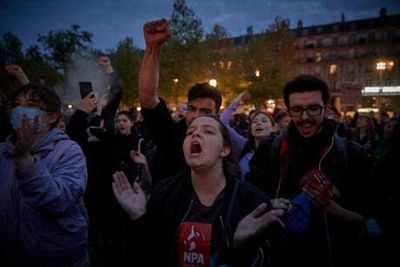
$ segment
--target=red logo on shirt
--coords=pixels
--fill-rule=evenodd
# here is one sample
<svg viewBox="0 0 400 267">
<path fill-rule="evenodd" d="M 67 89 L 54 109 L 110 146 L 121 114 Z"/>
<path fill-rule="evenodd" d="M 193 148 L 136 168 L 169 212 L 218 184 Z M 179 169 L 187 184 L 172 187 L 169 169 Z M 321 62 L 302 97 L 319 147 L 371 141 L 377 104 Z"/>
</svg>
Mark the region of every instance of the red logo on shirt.
<svg viewBox="0 0 400 267">
<path fill-rule="evenodd" d="M 200 223 L 185 222 L 180 225 L 179 232 L 179 267 L 204 267 L 209 266 L 210 257 L 211 253 L 211 240 L 212 224 Z"/>
</svg>

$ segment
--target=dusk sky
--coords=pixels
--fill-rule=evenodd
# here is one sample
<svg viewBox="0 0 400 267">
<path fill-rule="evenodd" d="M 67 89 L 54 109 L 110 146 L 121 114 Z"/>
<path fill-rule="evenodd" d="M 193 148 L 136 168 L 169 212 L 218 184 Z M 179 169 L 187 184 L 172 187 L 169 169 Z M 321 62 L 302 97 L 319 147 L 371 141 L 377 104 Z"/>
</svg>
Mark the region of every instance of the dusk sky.
<svg viewBox="0 0 400 267">
<path fill-rule="evenodd" d="M 39 33 L 45 35 L 51 30 L 65 29 L 74 24 L 80 25 L 82 29 L 94 34 L 92 47 L 103 50 L 116 48 L 117 43 L 127 37 L 132 37 L 134 41 L 134 46 L 143 48 L 142 25 L 147 21 L 164 17 L 169 18 L 172 12 L 173 0 L 18 0 L 0 0 L 0 35 L 8 31 L 13 33 L 21 39 L 25 48 L 35 43 Z M 315 25 L 339 22 L 342 14 L 344 12 L 346 21 L 377 17 L 381 7 L 386 7 L 389 15 L 400 14 L 400 0 L 294 0 L 186 0 L 187 6 L 192 9 L 202 21 L 205 33 L 209 33 L 214 24 L 218 23 L 226 28 L 231 36 L 245 35 L 247 26 L 252 26 L 256 34 L 271 25 L 277 16 L 290 19 L 290 27 L 294 28 L 298 20 L 302 19 L 305 27 Z"/>
</svg>

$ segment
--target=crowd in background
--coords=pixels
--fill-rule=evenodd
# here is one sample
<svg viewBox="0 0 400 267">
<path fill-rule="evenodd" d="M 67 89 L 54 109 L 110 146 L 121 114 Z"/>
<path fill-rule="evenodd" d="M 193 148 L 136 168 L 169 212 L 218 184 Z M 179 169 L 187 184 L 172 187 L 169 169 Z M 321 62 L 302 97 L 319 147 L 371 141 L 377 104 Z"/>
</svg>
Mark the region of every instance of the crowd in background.
<svg viewBox="0 0 400 267">
<path fill-rule="evenodd" d="M 159 67 L 158 58 L 163 44 L 170 36 L 167 20 L 160 20 L 144 24 L 146 47 L 140 74 L 139 87 L 140 113 L 136 109 L 120 110 L 123 89 L 108 57 L 102 56 L 99 61 L 109 82 L 108 97 L 99 98 L 93 91 L 75 103 L 73 114 L 62 114 L 60 98 L 50 89 L 46 89 L 46 81 L 42 78 L 30 81 L 18 65 L 6 66 L 6 70 L 22 85 L 10 99 L 1 94 L 0 111 L 0 266 L 138 266 L 180 266 L 277 266 L 302 265 L 315 266 L 374 265 L 397 260 L 393 245 L 398 239 L 398 202 L 396 166 L 399 158 L 399 131 L 400 107 L 390 113 L 343 115 L 330 103 L 329 91 L 324 81 L 309 75 L 300 75 L 286 84 L 282 91 L 286 107 L 278 108 L 271 113 L 264 109 L 254 109 L 248 114 L 237 111 L 241 105 L 251 103 L 251 95 L 246 91 L 240 94 L 221 112 L 222 97 L 216 87 L 200 82 L 189 89 L 187 102 L 179 104 L 173 113 L 158 93 Z"/>
</svg>

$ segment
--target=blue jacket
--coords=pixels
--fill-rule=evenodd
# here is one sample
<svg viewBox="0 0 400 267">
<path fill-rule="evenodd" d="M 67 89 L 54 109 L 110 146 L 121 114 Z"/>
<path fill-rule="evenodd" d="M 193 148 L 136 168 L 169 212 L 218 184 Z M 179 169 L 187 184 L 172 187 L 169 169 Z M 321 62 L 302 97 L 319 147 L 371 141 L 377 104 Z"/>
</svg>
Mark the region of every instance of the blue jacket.
<svg viewBox="0 0 400 267">
<path fill-rule="evenodd" d="M 35 159 L 35 163 L 24 173 L 19 172 L 11 156 L 13 145 L 9 137 L 5 142 L 0 144 L 0 266 L 87 266 L 87 218 L 83 198 L 87 180 L 86 162 L 80 147 L 74 142 L 68 139 L 67 135 L 56 127 L 46 134 L 38 143 L 34 145 L 30 152 Z"/>
</svg>

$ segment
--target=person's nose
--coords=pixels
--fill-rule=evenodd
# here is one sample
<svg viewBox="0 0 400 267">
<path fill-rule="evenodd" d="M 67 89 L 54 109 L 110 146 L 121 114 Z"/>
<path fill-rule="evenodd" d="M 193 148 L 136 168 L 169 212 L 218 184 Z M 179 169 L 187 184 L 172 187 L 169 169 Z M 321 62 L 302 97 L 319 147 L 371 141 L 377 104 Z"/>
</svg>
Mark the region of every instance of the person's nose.
<svg viewBox="0 0 400 267">
<path fill-rule="evenodd" d="M 309 116 L 306 109 L 304 109 L 301 115 L 302 120 L 303 119 L 307 119 Z"/>
<path fill-rule="evenodd" d="M 199 117 L 201 114 L 199 110 L 197 110 L 193 112 L 193 120 Z"/>
</svg>

